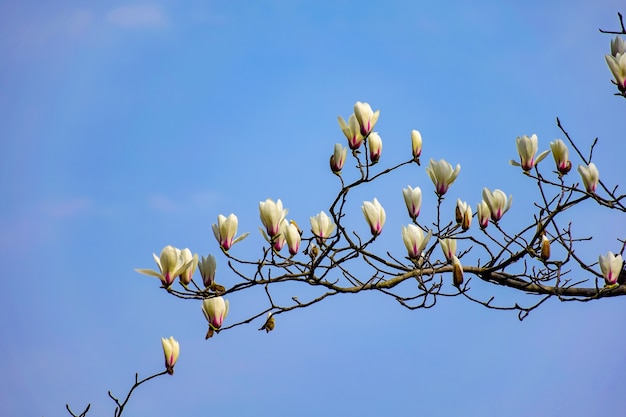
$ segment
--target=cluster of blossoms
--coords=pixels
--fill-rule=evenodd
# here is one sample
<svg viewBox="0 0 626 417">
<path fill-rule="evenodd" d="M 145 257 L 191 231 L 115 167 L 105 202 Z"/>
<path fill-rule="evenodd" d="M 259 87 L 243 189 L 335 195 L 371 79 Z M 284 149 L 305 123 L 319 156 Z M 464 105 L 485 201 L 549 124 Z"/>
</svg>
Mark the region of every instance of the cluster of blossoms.
<svg viewBox="0 0 626 417">
<path fill-rule="evenodd" d="M 606 61 L 613 76 L 618 89 L 622 94 L 626 94 L 626 43 L 620 36 L 616 36 L 611 42 L 611 55 L 605 55 Z"/>
<path fill-rule="evenodd" d="M 177 277 L 185 288 L 191 283 L 195 268 L 199 270 L 205 289 L 202 311 L 209 325 L 207 339 L 220 329 L 229 311 L 229 302 L 219 295 L 226 290 L 215 282 L 216 260 L 212 254 L 200 259 L 187 248 L 181 249 L 168 245 L 161 252 L 160 256 L 153 255 L 159 270 L 137 269 L 142 274 L 158 277 L 168 291 Z M 291 258 L 299 253 L 303 234 L 295 222 L 286 218 L 288 211 L 280 200 L 267 199 L 259 203 L 260 231 L 275 253 L 280 253 L 286 244 Z M 339 115 L 338 121 L 354 157 L 358 158 L 358 150 L 364 142 L 368 152 L 369 164 L 375 164 L 381 159 L 382 141 L 379 134 L 373 131 L 381 111 L 373 111 L 368 103 L 357 102 L 347 122 Z M 572 166 L 567 147 L 561 139 L 550 142 L 550 149 L 538 154 L 538 137 L 534 135 L 517 137 L 516 142 L 519 160 L 510 160 L 511 165 L 520 166 L 526 175 L 552 151 L 557 174 L 561 177 L 569 173 Z M 423 261 L 423 253 L 433 232 L 417 224 L 422 202 L 422 191 L 420 187 L 407 186 L 402 192 L 408 214 L 414 224 L 403 226 L 401 234 L 409 259 L 418 264 Z M 512 206 L 512 196 L 499 189 L 483 188 L 482 198 L 475 211 L 480 229 L 485 229 L 491 221 L 497 224 Z M 430 159 L 426 171 L 434 185 L 436 195 L 441 201 L 460 173 L 460 163 L 454 167 L 444 159 L 438 161 Z M 245 233 L 237 237 L 238 219 L 234 213 L 226 216 L 220 214 L 212 228 L 215 237 L 223 252 L 228 252 L 234 244 L 246 238 L 250 233 Z M 328 244 L 327 240 L 336 237 L 337 226 L 331 217 L 322 211 L 310 218 L 311 239 L 321 246 Z M 361 208 L 373 239 L 382 233 L 386 220 L 386 211 L 375 197 L 372 201 L 364 201 Z M 452 265 L 453 283 L 459 288 L 463 282 L 463 268 L 457 254 L 456 240 L 452 238 L 439 238 L 438 242 L 448 264 Z M 623 264 L 622 257 L 609 252 L 606 256 L 600 255 L 599 264 L 607 285 L 614 285 L 618 280 Z M 612 55 L 607 57 L 607 62 L 618 79 L 618 86 L 624 86 L 624 42 L 617 37 L 611 44 Z M 592 162 L 587 165 L 579 165 L 578 169 L 587 193 L 595 193 L 599 179 L 598 170 Z M 469 230 L 474 214 L 469 203 L 457 199 L 455 210 L 455 221 L 462 231 Z M 330 158 L 330 170 L 340 177 L 347 157 L 347 148 L 337 143 Z M 178 343 L 171 338 L 163 340 L 167 371 L 171 374 L 178 355 Z M 414 129 L 411 133 L 412 160 L 419 165 L 422 152 L 422 135 Z M 541 258 L 546 261 L 550 255 L 550 240 L 542 231 L 540 248 Z M 268 331 L 274 328 L 274 318 L 270 313 L 264 328 Z M 319 249 L 313 244 L 310 254 L 315 258 Z"/>
</svg>

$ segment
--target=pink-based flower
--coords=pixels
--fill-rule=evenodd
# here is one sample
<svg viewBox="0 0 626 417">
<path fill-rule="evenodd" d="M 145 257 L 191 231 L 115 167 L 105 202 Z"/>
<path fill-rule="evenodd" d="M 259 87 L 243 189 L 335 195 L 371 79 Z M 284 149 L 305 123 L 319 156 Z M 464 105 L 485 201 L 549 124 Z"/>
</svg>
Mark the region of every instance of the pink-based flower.
<svg viewBox="0 0 626 417">
<path fill-rule="evenodd" d="M 408 257 L 413 260 L 417 260 L 426 246 L 431 236 L 431 232 L 428 233 L 425 238 L 421 229 L 417 225 L 411 224 L 407 226 L 402 226 L 402 235 L 403 241 L 408 252 Z"/>
<path fill-rule="evenodd" d="M 205 258 L 203 255 L 199 264 L 199 268 L 203 281 L 204 286 L 207 288 L 211 288 L 211 287 L 215 281 L 216 269 L 216 257 L 210 254 Z"/>
<path fill-rule="evenodd" d="M 414 129 L 411 133 L 412 147 L 412 154 L 414 158 L 415 159 L 419 158 L 421 154 L 422 150 L 422 137 L 419 131 Z"/>
<path fill-rule="evenodd" d="M 377 163 L 380 159 L 382 151 L 382 140 L 377 132 L 372 132 L 368 137 L 369 148 L 370 152 L 370 159 L 372 164 Z"/>
<path fill-rule="evenodd" d="M 367 103 L 357 102 L 354 106 L 354 114 L 359 124 L 360 128 L 360 133 L 365 137 L 372 132 L 381 112 L 379 110 L 373 112 L 370 105 Z"/>
<path fill-rule="evenodd" d="M 587 166 L 579 165 L 577 170 L 581 176 L 587 192 L 590 193 L 595 193 L 599 179 L 599 172 L 594 163 L 591 163 Z"/>
<path fill-rule="evenodd" d="M 538 163 L 548 155 L 549 151 L 543 151 L 535 160 L 535 155 L 538 150 L 538 139 L 536 134 L 534 134 L 530 137 L 524 135 L 520 137 L 517 137 L 516 142 L 517 150 L 520 157 L 520 163 L 511 159 L 510 164 L 516 166 L 521 166 L 524 171 L 529 171 Z"/>
<path fill-rule="evenodd" d="M 457 246 L 456 239 L 450 238 L 444 239 L 439 239 L 440 246 L 444 255 L 448 262 L 452 262 L 456 254 L 456 250 Z"/>
<path fill-rule="evenodd" d="M 569 154 L 568 149 L 562 139 L 558 139 L 550 143 L 550 147 L 556 164 L 556 168 L 560 175 L 564 175 L 568 173 L 571 169 L 571 161 L 569 161 Z"/>
<path fill-rule="evenodd" d="M 610 55 L 604 55 L 608 66 L 615 79 L 615 83 L 621 93 L 626 93 L 626 53 L 619 54 L 619 52 L 616 56 Z"/>
<path fill-rule="evenodd" d="M 338 115 L 338 121 L 341 128 L 348 141 L 349 146 L 351 150 L 355 150 L 359 148 L 363 142 L 364 138 L 360 131 L 359 123 L 355 115 L 353 113 L 349 118 L 348 123 L 346 123 L 342 117 Z"/>
<path fill-rule="evenodd" d="M 299 229 L 297 225 L 293 220 L 286 227 L 285 232 L 285 236 L 286 240 L 289 250 L 289 252 L 292 256 L 298 253 L 301 242 L 301 234 Z"/>
<path fill-rule="evenodd" d="M 212 225 L 212 229 L 217 240 L 224 251 L 228 251 L 233 245 L 247 237 L 249 233 L 245 233 L 236 238 L 233 237 L 237 234 L 238 220 L 234 213 L 226 217 L 220 214 L 218 217 L 218 223 Z"/>
<path fill-rule="evenodd" d="M 162 345 L 164 353 L 165 359 L 165 365 L 167 373 L 171 376 L 174 372 L 174 367 L 178 359 L 180 350 L 178 342 L 171 336 L 169 339 L 162 338 Z"/>
<path fill-rule="evenodd" d="M 330 160 L 330 168 L 333 173 L 338 174 L 342 171 L 347 155 L 347 149 L 340 144 L 335 144 L 334 151 L 333 155 L 331 155 Z"/>
<path fill-rule="evenodd" d="M 450 163 L 442 159 L 438 162 L 430 158 L 429 166 L 425 169 L 435 186 L 435 191 L 439 196 L 443 196 L 447 191 L 450 185 L 456 180 L 461 168 L 459 164 L 457 164 L 455 169 L 453 169 Z"/>
<path fill-rule="evenodd" d="M 379 235 L 382 231 L 384 224 L 386 220 L 386 214 L 384 209 L 375 197 L 372 202 L 366 201 L 363 203 L 362 210 L 365 218 L 370 227 L 371 233 L 374 237 L 375 236 Z"/>
<path fill-rule="evenodd" d="M 488 226 L 490 217 L 491 215 L 489 207 L 486 202 L 483 200 L 477 205 L 477 216 L 480 228 L 484 229 Z"/>
<path fill-rule="evenodd" d="M 412 220 L 414 220 L 419 216 L 421 208 L 422 200 L 422 192 L 419 186 L 414 189 L 410 186 L 406 187 L 402 191 L 405 203 L 408 213 Z"/>
<path fill-rule="evenodd" d="M 606 256 L 600 255 L 599 258 L 599 263 L 601 270 L 603 276 L 607 285 L 613 285 L 617 283 L 620 274 L 622 270 L 623 263 L 623 259 L 621 254 L 615 255 L 611 252 L 608 252 Z"/>
<path fill-rule="evenodd" d="M 216 331 L 220 329 L 223 323 L 223 321 L 227 315 L 229 310 L 229 302 L 220 296 L 216 297 L 208 298 L 203 300 L 202 310 L 207 321 L 208 321 L 209 325 L 212 330 Z"/>
<path fill-rule="evenodd" d="M 175 278 L 179 276 L 191 266 L 192 261 L 184 262 L 181 250 L 170 245 L 167 245 L 161 252 L 160 257 L 158 257 L 153 252 L 153 257 L 159 269 L 159 272 L 153 270 L 145 269 L 136 269 L 136 272 L 146 275 L 153 276 L 159 278 L 165 287 L 169 287 L 174 283 Z"/>
<path fill-rule="evenodd" d="M 259 205 L 260 218 L 270 238 L 271 239 L 277 236 L 280 232 L 281 224 L 284 220 L 288 210 L 283 208 L 282 202 L 279 198 L 276 202 L 268 198 L 265 202 L 260 202 Z"/>
<path fill-rule="evenodd" d="M 188 248 L 184 248 L 180 253 L 181 258 L 184 265 L 188 265 L 188 267 L 184 269 L 179 276 L 180 282 L 185 285 L 188 285 L 191 281 L 196 268 L 198 264 L 198 254 L 192 254 Z"/>
<path fill-rule="evenodd" d="M 512 196 L 507 197 L 505 193 L 498 189 L 494 190 L 493 192 L 486 188 L 484 188 L 482 193 L 483 197 L 483 201 L 488 205 L 491 216 L 491 218 L 494 222 L 498 222 L 506 212 L 510 209 L 512 202 Z"/>
<path fill-rule="evenodd" d="M 310 218 L 311 230 L 317 241 L 320 245 L 332 234 L 336 227 L 336 226 L 328 216 L 323 211 L 314 216 Z"/>
</svg>

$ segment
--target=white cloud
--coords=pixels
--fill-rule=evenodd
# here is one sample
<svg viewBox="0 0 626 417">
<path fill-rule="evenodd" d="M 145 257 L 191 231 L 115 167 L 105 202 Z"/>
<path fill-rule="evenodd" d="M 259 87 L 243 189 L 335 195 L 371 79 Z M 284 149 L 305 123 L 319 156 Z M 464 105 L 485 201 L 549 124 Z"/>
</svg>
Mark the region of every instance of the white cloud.
<svg viewBox="0 0 626 417">
<path fill-rule="evenodd" d="M 158 5 L 145 4 L 139 5 L 121 6 L 111 10 L 106 15 L 106 21 L 111 24 L 121 27 L 128 28 L 161 27 L 167 25 L 168 21 L 167 17 L 163 10 Z"/>
</svg>

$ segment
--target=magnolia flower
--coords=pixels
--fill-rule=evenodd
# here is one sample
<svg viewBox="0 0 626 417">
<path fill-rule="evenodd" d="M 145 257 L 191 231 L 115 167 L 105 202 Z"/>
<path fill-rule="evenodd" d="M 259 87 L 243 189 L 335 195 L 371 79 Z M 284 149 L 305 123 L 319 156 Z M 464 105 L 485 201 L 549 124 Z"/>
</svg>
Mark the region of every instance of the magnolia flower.
<svg viewBox="0 0 626 417">
<path fill-rule="evenodd" d="M 370 154 L 370 159 L 372 163 L 376 163 L 379 161 L 382 151 L 382 140 L 377 132 L 372 132 L 368 137 L 369 148 Z"/>
<path fill-rule="evenodd" d="M 337 143 L 334 148 L 334 152 L 330 159 L 330 167 L 333 173 L 338 174 L 340 173 L 344 165 L 347 155 L 347 148 L 343 147 L 342 145 Z"/>
<path fill-rule="evenodd" d="M 180 350 L 178 341 L 176 341 L 172 336 L 168 339 L 162 338 L 162 345 L 164 353 L 165 359 L 165 364 L 166 370 L 169 375 L 173 375 L 174 371 L 174 367 L 178 359 Z"/>
<path fill-rule="evenodd" d="M 521 163 L 519 163 L 511 159 L 510 164 L 514 166 L 521 166 L 524 171 L 529 171 L 538 163 L 546 157 L 549 152 L 548 150 L 542 152 L 535 160 L 535 155 L 538 149 L 538 139 L 536 134 L 534 134 L 530 137 L 524 135 L 521 137 L 517 137 L 516 142 L 517 150 L 520 157 Z"/>
<path fill-rule="evenodd" d="M 179 277 L 182 284 L 187 285 L 191 282 L 193 274 L 198 264 L 198 254 L 192 254 L 188 248 L 184 248 L 186 249 L 181 250 L 181 257 L 183 264 L 188 265 L 181 273 Z"/>
<path fill-rule="evenodd" d="M 437 162 L 431 158 L 429 164 L 426 170 L 436 188 L 436 192 L 439 196 L 443 196 L 447 191 L 449 187 L 456 179 L 460 171 L 460 166 L 458 163 L 453 171 L 452 165 L 443 159 Z"/>
<path fill-rule="evenodd" d="M 591 163 L 587 166 L 579 165 L 577 170 L 581 176 L 587 192 L 590 193 L 595 193 L 599 179 L 599 172 L 594 163 Z"/>
<path fill-rule="evenodd" d="M 199 264 L 199 268 L 203 281 L 205 287 L 210 288 L 215 281 L 216 269 L 216 258 L 212 255 L 210 253 L 206 259 L 203 255 Z"/>
<path fill-rule="evenodd" d="M 314 235 L 317 239 L 318 243 L 321 244 L 332 234 L 336 226 L 326 214 L 322 211 L 315 216 L 310 217 L 311 230 Z"/>
<path fill-rule="evenodd" d="M 286 230 L 289 223 L 286 219 L 283 219 L 280 226 L 279 233 L 279 234 L 274 237 L 272 242 L 272 246 L 273 248 L 276 252 L 280 252 L 280 251 L 286 242 Z"/>
<path fill-rule="evenodd" d="M 490 211 L 489 207 L 486 202 L 483 199 L 477 206 L 477 216 L 480 228 L 485 229 L 488 225 L 489 219 L 491 214 Z"/>
<path fill-rule="evenodd" d="M 386 214 L 384 209 L 375 197 L 372 202 L 366 201 L 363 204 L 362 209 L 364 216 L 370 227 L 372 236 L 378 236 L 382 231 L 386 218 Z"/>
<path fill-rule="evenodd" d="M 448 261 L 448 262 L 452 262 L 453 258 L 455 255 L 457 246 L 456 239 L 451 238 L 448 238 L 444 239 L 439 239 L 440 246 L 444 255 Z"/>
<path fill-rule="evenodd" d="M 484 202 L 486 203 L 490 211 L 491 219 L 495 222 L 499 221 L 506 212 L 510 209 L 512 202 L 512 198 L 511 194 L 507 200 L 506 194 L 502 191 L 498 189 L 494 190 L 493 192 L 486 188 L 484 188 L 482 193 Z"/>
<path fill-rule="evenodd" d="M 419 131 L 417 130 L 412 130 L 411 134 L 412 146 L 412 154 L 415 159 L 419 158 L 421 154 L 422 150 L 422 137 Z"/>
<path fill-rule="evenodd" d="M 454 285 L 459 288 L 463 283 L 464 279 L 463 274 L 463 268 L 457 256 L 453 256 L 452 258 L 453 272 L 453 285 Z"/>
<path fill-rule="evenodd" d="M 419 186 L 414 189 L 410 186 L 408 186 L 402 190 L 403 195 L 408 212 L 408 213 L 412 220 L 415 220 L 419 216 L 421 208 L 422 198 L 422 192 Z"/>
<path fill-rule="evenodd" d="M 298 253 L 301 242 L 301 234 L 299 228 L 295 222 L 291 221 L 286 227 L 284 232 L 286 241 L 289 249 L 289 252 L 292 256 Z"/>
<path fill-rule="evenodd" d="M 560 175 L 564 175 L 568 173 L 571 169 L 571 162 L 568 158 L 568 149 L 564 142 L 560 139 L 558 139 L 550 143 L 550 147 L 555 161 L 557 170 Z"/>
<path fill-rule="evenodd" d="M 158 257 L 153 252 L 153 257 L 156 262 L 159 269 L 159 272 L 147 269 L 134 269 L 139 273 L 152 276 L 159 278 L 165 287 L 170 287 L 177 276 L 179 276 L 191 266 L 191 261 L 186 263 L 184 261 L 180 250 L 168 244 L 161 252 L 160 257 Z"/>
<path fill-rule="evenodd" d="M 247 237 L 249 233 L 245 233 L 235 239 L 234 237 L 237 233 L 238 221 L 237 217 L 233 213 L 226 217 L 220 214 L 218 217 L 218 223 L 212 225 L 212 229 L 217 240 L 224 251 L 228 251 L 233 245 Z"/>
<path fill-rule="evenodd" d="M 472 216 L 472 211 L 470 206 L 465 202 L 463 202 L 459 199 L 457 199 L 457 204 L 455 212 L 455 218 L 457 223 L 461 224 L 462 230 L 468 230 L 471 224 Z"/>
<path fill-rule="evenodd" d="M 221 296 L 209 298 L 203 300 L 202 310 L 205 317 L 209 324 L 209 331 L 206 337 L 207 339 L 211 337 L 214 331 L 219 331 L 223 323 L 223 321 L 227 315 L 229 310 L 229 304 L 228 300 L 224 300 Z"/>
<path fill-rule="evenodd" d="M 622 55 L 626 52 L 626 42 L 618 35 L 617 34 L 615 38 L 611 40 L 611 55 L 615 57 L 619 54 Z"/>
<path fill-rule="evenodd" d="M 546 237 L 545 233 L 542 237 L 541 250 L 541 258 L 545 261 L 547 261 L 550 257 L 550 240 Z"/>
<path fill-rule="evenodd" d="M 349 118 L 347 125 L 342 116 L 338 116 L 338 121 L 341 128 L 348 141 L 349 146 L 351 150 L 355 150 L 359 148 L 362 143 L 364 138 L 360 131 L 359 123 L 355 115 L 353 113 Z"/>
<path fill-rule="evenodd" d="M 617 53 L 616 56 L 610 55 L 605 55 L 605 58 L 611 72 L 615 79 L 615 82 L 620 92 L 626 93 L 626 53 Z"/>
<path fill-rule="evenodd" d="M 411 224 L 407 226 L 402 226 L 402 235 L 403 241 L 407 249 L 409 258 L 414 260 L 419 259 L 421 253 L 426 246 L 431 236 L 431 232 L 428 233 L 425 238 L 421 229 L 417 225 Z"/>
<path fill-rule="evenodd" d="M 623 263 L 623 259 L 621 254 L 615 255 L 609 251 L 606 256 L 600 255 L 599 258 L 599 263 L 601 270 L 603 276 L 607 285 L 613 285 L 617 283 L 620 274 L 622 270 Z"/>
<path fill-rule="evenodd" d="M 375 125 L 380 115 L 380 111 L 373 112 L 369 104 L 367 103 L 357 102 L 354 106 L 354 114 L 359 124 L 360 128 L 360 133 L 364 136 L 366 136 L 372 132 Z"/>
<path fill-rule="evenodd" d="M 260 218 L 270 238 L 273 238 L 279 234 L 282 223 L 288 211 L 287 209 L 283 209 L 282 201 L 279 199 L 275 202 L 269 198 L 264 202 L 259 203 Z"/>
</svg>

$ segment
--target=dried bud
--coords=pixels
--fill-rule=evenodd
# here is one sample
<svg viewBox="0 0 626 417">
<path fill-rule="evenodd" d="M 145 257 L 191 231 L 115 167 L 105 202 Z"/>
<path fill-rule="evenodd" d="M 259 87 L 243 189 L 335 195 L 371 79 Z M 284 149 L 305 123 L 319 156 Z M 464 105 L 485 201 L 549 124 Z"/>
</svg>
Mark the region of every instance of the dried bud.
<svg viewBox="0 0 626 417">
<path fill-rule="evenodd" d="M 274 317 L 270 311 L 268 314 L 268 317 L 265 323 L 261 329 L 261 330 L 265 330 L 268 333 L 274 329 L 275 325 L 275 321 Z"/>
<path fill-rule="evenodd" d="M 462 266 L 459 260 L 455 255 L 452 260 L 453 266 L 453 283 L 458 289 L 463 283 L 464 279 Z"/>
<path fill-rule="evenodd" d="M 550 240 L 544 235 L 542 236 L 541 251 L 541 258 L 545 261 L 547 261 L 550 257 Z"/>
</svg>

